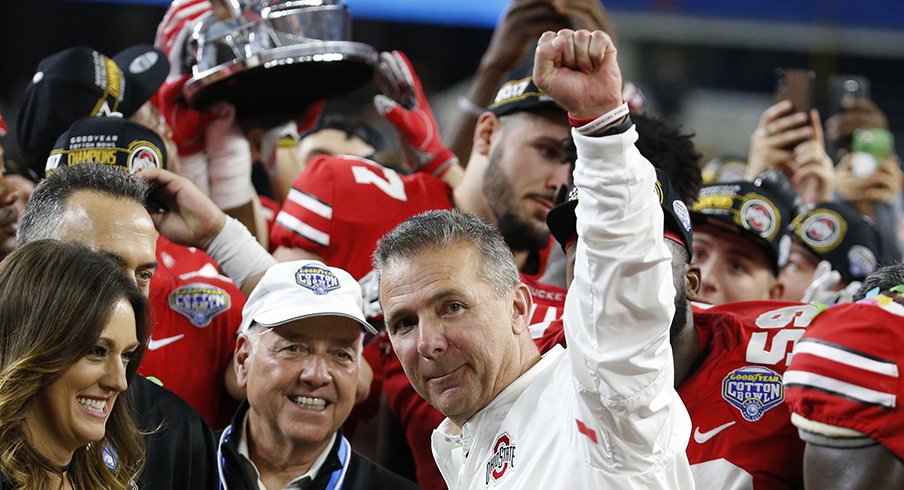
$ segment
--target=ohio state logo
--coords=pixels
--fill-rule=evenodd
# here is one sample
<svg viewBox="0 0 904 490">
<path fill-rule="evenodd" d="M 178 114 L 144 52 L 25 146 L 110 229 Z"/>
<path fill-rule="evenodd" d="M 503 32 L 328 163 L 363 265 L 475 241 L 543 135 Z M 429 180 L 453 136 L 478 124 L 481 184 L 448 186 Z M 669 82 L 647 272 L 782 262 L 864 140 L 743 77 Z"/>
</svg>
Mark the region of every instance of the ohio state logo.
<svg viewBox="0 0 904 490">
<path fill-rule="evenodd" d="M 778 220 L 776 211 L 770 204 L 763 200 L 759 199 L 748 199 L 742 206 L 740 210 L 740 216 L 744 227 L 754 232 L 763 238 L 769 240 L 773 239 L 778 227 L 777 224 Z"/>
<path fill-rule="evenodd" d="M 837 247 L 841 242 L 846 231 L 841 216 L 829 210 L 825 210 L 808 217 L 801 226 L 802 230 L 802 239 L 817 252 L 823 252 L 831 250 Z"/>
<path fill-rule="evenodd" d="M 495 484 L 510 470 L 514 470 L 515 445 L 510 437 L 506 432 L 497 437 L 492 447 L 493 453 L 488 460 L 486 464 L 486 484 L 488 485 L 491 481 Z"/>
</svg>

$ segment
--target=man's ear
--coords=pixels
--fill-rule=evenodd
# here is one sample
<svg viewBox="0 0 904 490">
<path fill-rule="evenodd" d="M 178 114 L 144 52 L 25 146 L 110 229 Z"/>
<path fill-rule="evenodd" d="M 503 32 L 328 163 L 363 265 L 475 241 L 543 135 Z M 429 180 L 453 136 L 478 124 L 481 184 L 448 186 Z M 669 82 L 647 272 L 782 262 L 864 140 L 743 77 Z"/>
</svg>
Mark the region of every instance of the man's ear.
<svg viewBox="0 0 904 490">
<path fill-rule="evenodd" d="M 526 331 L 530 324 L 530 316 L 533 309 L 532 307 L 533 303 L 531 294 L 527 286 L 522 283 L 518 283 L 513 290 L 514 294 L 512 304 L 512 323 L 513 333 L 519 335 Z"/>
<path fill-rule="evenodd" d="M 500 120 L 494 113 L 487 111 L 480 115 L 476 124 L 473 139 L 473 144 L 472 151 L 476 152 L 484 156 L 488 156 L 490 151 L 492 136 L 500 129 Z"/>
<path fill-rule="evenodd" d="M 685 271 L 685 283 L 686 295 L 689 300 L 694 300 L 698 297 L 702 282 L 701 279 L 701 270 L 698 264 L 687 264 Z"/>
<path fill-rule="evenodd" d="M 245 389 L 247 386 L 247 372 L 250 354 L 252 347 L 251 342 L 245 334 L 240 334 L 237 339 L 236 344 L 236 348 L 234 356 L 234 366 L 237 384 L 240 388 Z"/>
</svg>

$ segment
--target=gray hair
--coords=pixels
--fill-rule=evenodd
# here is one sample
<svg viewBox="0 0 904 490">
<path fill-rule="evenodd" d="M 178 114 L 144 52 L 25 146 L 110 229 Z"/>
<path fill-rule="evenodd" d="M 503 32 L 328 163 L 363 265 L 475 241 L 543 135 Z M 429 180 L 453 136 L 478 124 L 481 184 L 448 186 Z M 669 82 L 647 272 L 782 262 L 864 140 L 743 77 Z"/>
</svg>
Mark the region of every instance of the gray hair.
<svg viewBox="0 0 904 490">
<path fill-rule="evenodd" d="M 477 250 L 483 258 L 482 277 L 500 296 L 507 294 L 520 281 L 519 272 L 511 252 L 500 233 L 493 227 L 474 215 L 454 210 L 436 210 L 422 213 L 410 218 L 381 238 L 373 255 L 373 264 L 379 274 L 390 261 L 410 258 L 426 250 L 440 250 L 456 244 L 467 244 Z"/>
<path fill-rule="evenodd" d="M 143 179 L 131 176 L 120 168 L 96 163 L 86 163 L 67 167 L 60 167 L 51 175 L 42 180 L 36 187 L 20 219 L 16 239 L 19 246 L 38 239 L 60 239 L 62 232 L 62 218 L 67 206 L 68 200 L 76 191 L 91 191 L 117 198 L 136 202 L 142 206 L 146 205 L 148 194 L 148 183 Z"/>
</svg>

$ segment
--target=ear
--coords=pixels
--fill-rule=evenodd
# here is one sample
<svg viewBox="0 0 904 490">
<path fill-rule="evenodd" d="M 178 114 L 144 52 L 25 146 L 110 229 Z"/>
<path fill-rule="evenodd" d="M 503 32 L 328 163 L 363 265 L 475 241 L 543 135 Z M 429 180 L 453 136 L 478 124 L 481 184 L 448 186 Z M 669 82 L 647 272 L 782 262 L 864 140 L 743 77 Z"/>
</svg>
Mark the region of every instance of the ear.
<svg viewBox="0 0 904 490">
<path fill-rule="evenodd" d="M 777 300 L 781 299 L 784 293 L 784 284 L 776 279 L 769 290 L 769 294 L 768 299 L 773 300 Z"/>
<path fill-rule="evenodd" d="M 532 297 L 527 286 L 523 283 L 519 283 L 515 286 L 512 304 L 512 325 L 513 333 L 517 336 L 525 332 L 530 324 L 530 317 L 533 311 L 533 306 Z"/>
<path fill-rule="evenodd" d="M 686 295 L 689 300 L 694 300 L 698 297 L 702 282 L 701 281 L 701 270 L 698 264 L 687 264 L 685 272 L 685 281 Z"/>
<path fill-rule="evenodd" d="M 247 386 L 247 373 L 250 353 L 251 353 L 252 346 L 250 341 L 245 334 L 240 334 L 237 339 L 236 344 L 236 348 L 234 356 L 234 369 L 235 369 L 237 385 L 244 390 Z"/>
<path fill-rule="evenodd" d="M 487 111 L 480 115 L 476 124 L 473 139 L 473 146 L 472 151 L 485 156 L 489 155 L 492 137 L 499 129 L 500 125 L 500 120 L 494 113 Z"/>
</svg>

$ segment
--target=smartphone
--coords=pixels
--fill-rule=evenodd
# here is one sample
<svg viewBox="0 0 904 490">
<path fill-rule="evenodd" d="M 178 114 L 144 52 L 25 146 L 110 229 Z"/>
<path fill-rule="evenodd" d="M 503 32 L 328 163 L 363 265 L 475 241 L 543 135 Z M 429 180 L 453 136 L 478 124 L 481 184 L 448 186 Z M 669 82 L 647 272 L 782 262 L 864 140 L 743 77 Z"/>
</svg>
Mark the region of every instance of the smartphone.
<svg viewBox="0 0 904 490">
<path fill-rule="evenodd" d="M 868 78 L 862 75 L 846 74 L 837 74 L 829 77 L 829 93 L 831 108 L 830 106 L 831 114 L 836 114 L 842 112 L 842 102 L 846 97 L 870 99 L 870 82 Z"/>
<path fill-rule="evenodd" d="M 776 82 L 775 101 L 778 102 L 788 100 L 792 102 L 794 112 L 803 112 L 808 113 L 811 107 L 812 89 L 813 81 L 815 78 L 815 73 L 811 70 L 792 68 L 778 68 L 776 71 Z"/>
<path fill-rule="evenodd" d="M 869 177 L 878 169 L 883 161 L 894 153 L 894 138 L 891 132 L 885 129 L 869 128 L 861 128 L 854 130 L 851 146 L 852 155 L 851 168 L 853 174 L 862 178 Z"/>
</svg>

